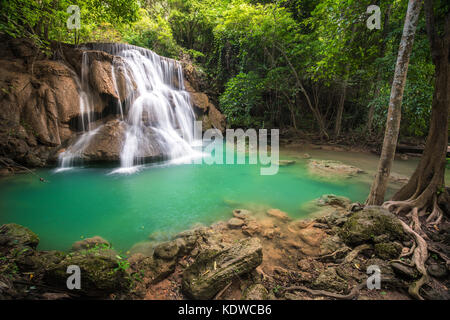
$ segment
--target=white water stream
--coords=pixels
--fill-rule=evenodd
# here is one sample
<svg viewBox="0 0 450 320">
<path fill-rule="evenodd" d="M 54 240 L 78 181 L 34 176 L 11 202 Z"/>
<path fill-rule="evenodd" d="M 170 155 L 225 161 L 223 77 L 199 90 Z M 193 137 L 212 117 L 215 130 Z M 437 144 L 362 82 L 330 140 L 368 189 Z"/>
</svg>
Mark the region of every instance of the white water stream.
<svg viewBox="0 0 450 320">
<path fill-rule="evenodd" d="M 149 50 L 133 46 L 121 44 L 90 44 L 89 49 L 105 51 L 113 55 L 120 56 L 124 62 L 124 76 L 127 92 L 133 92 L 129 97 L 120 97 L 118 119 L 124 122 L 126 130 L 120 157 L 120 168 L 114 171 L 128 173 L 136 171 L 139 166 L 144 163 L 147 155 L 158 153 L 169 159 L 187 159 L 200 155 L 192 148 L 195 116 L 190 103 L 189 93 L 184 90 L 183 75 L 180 63 L 174 60 L 162 57 Z M 59 156 L 60 168 L 64 170 L 74 166 L 74 160 L 81 158 L 84 150 L 101 127 L 94 128 L 93 122 L 97 120 L 94 115 L 89 84 L 89 61 L 88 54 L 84 51 L 82 65 L 80 91 L 80 106 L 83 134 Z M 119 67 L 113 64 L 112 75 L 115 90 L 119 96 L 119 85 L 116 79 L 115 67 Z"/>
</svg>

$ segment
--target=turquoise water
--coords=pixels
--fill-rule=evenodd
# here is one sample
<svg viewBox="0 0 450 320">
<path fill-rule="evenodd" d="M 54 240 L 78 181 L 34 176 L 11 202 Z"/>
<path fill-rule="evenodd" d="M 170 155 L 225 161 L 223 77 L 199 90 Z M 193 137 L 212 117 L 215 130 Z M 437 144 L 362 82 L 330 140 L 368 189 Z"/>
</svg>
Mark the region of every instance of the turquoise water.
<svg viewBox="0 0 450 320">
<path fill-rule="evenodd" d="M 149 235 L 154 232 L 175 232 L 184 230 L 198 223 L 209 224 L 232 217 L 231 210 L 249 203 L 265 205 L 285 211 L 294 218 L 307 216 L 301 205 L 324 194 L 332 193 L 349 197 L 354 201 L 363 201 L 368 192 L 370 185 L 354 180 L 347 180 L 343 183 L 325 182 L 308 176 L 304 163 L 297 161 L 295 165 L 279 168 L 278 174 L 271 176 L 261 176 L 259 165 L 195 165 L 147 166 L 137 173 L 129 175 L 110 174 L 114 168 L 81 168 L 57 173 L 53 170 L 41 170 L 36 173 L 49 181 L 44 183 L 32 174 L 14 176 L 0 179 L 0 224 L 14 222 L 28 227 L 39 235 L 41 241 L 39 246 L 41 250 L 55 249 L 68 250 L 72 243 L 86 237 L 99 235 L 112 242 L 113 246 L 125 252 L 135 243 L 147 240 Z"/>
</svg>

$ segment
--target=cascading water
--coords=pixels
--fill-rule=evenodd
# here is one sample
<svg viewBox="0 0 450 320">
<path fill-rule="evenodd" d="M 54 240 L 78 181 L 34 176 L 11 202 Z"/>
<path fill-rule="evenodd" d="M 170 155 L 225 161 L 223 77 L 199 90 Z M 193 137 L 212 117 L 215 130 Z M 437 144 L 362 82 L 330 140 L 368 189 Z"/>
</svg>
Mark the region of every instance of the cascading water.
<svg viewBox="0 0 450 320">
<path fill-rule="evenodd" d="M 119 95 L 119 85 L 116 79 L 115 72 L 115 67 L 122 67 L 126 87 L 131 94 L 119 100 L 120 119 L 125 125 L 125 135 L 120 156 L 121 167 L 113 172 L 134 172 L 146 160 L 147 155 L 158 153 L 169 159 L 189 159 L 202 154 L 192 149 L 195 116 L 191 107 L 189 93 L 184 90 L 183 75 L 180 63 L 174 60 L 162 57 L 149 50 L 129 45 L 119 44 L 88 44 L 85 49 L 105 51 L 110 54 L 121 57 L 121 66 L 112 65 L 112 74 L 115 90 Z M 92 129 L 92 104 L 89 93 L 88 76 L 88 56 L 85 51 L 83 58 L 80 101 L 84 134 L 60 156 L 61 167 L 73 165 L 73 159 L 79 157 L 99 128 Z"/>
<path fill-rule="evenodd" d="M 75 80 L 80 91 L 79 93 L 80 99 L 79 103 L 80 107 L 82 134 L 73 145 L 59 155 L 59 167 L 58 171 L 64 171 L 72 168 L 76 159 L 81 157 L 82 153 L 93 137 L 97 132 L 99 128 L 92 130 L 93 114 L 92 104 L 93 105 L 92 97 L 90 94 L 88 81 L 89 73 L 89 62 L 87 53 L 83 52 L 82 58 L 81 75 L 81 84 L 76 76 Z"/>
</svg>

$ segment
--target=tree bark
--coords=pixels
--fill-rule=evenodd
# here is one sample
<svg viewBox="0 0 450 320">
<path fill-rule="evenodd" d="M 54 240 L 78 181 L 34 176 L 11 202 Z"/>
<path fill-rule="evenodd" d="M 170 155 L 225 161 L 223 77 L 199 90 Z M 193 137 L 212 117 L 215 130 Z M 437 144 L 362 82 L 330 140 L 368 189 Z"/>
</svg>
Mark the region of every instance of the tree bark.
<svg viewBox="0 0 450 320">
<path fill-rule="evenodd" d="M 378 166 L 377 173 L 371 188 L 366 204 L 371 205 L 380 205 L 384 202 L 384 198 L 392 165 L 395 155 L 395 151 L 397 143 L 400 125 L 401 115 L 401 108 L 409 61 L 414 41 L 415 32 L 417 26 L 422 3 L 422 0 L 410 0 L 408 6 L 404 26 L 402 38 L 400 43 L 397 61 L 392 85 L 385 133 L 382 150 Z"/>
<path fill-rule="evenodd" d="M 443 37 L 439 38 L 435 28 L 435 24 L 433 12 L 433 0 L 425 0 L 425 10 L 427 26 L 427 31 L 431 46 L 432 59 L 435 66 L 435 86 L 432 105 L 431 123 L 423 155 L 418 166 L 407 184 L 394 195 L 392 201 L 414 200 L 417 207 L 428 208 L 434 206 L 435 197 L 445 191 L 445 174 L 446 158 L 448 143 L 448 120 L 450 104 L 450 67 L 449 62 L 450 40 L 450 13 L 447 13 L 445 24 Z"/>
</svg>

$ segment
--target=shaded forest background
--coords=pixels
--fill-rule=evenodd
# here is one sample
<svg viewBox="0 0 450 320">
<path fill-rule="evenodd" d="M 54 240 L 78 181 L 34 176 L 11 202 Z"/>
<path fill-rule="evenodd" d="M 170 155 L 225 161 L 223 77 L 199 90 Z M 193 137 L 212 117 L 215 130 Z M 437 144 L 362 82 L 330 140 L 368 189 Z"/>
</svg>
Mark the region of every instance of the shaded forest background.
<svg viewBox="0 0 450 320">
<path fill-rule="evenodd" d="M 286 131 L 313 133 L 323 138 L 335 138 L 343 135 L 359 140 L 382 142 L 392 80 L 408 1 L 370 0 L 290 0 L 268 1 L 242 0 L 78 0 L 2 1 L 0 31 L 18 37 L 34 38 L 45 51 L 53 40 L 76 44 L 95 41 L 108 42 L 125 42 L 151 49 L 161 55 L 193 62 L 208 80 L 209 90 L 231 127 L 280 128 Z M 430 47 L 426 34 L 425 17 L 421 14 L 409 67 L 402 108 L 401 137 L 425 137 L 429 129 L 434 77 L 434 66 L 431 60 Z M 76 4 L 81 8 L 81 30 L 67 30 L 66 22 L 71 14 L 66 12 L 68 6 Z M 381 7 L 381 29 L 369 29 L 365 23 L 371 14 L 366 13 L 367 7 L 374 4 Z M 445 4 L 441 10 L 449 10 Z"/>
</svg>

